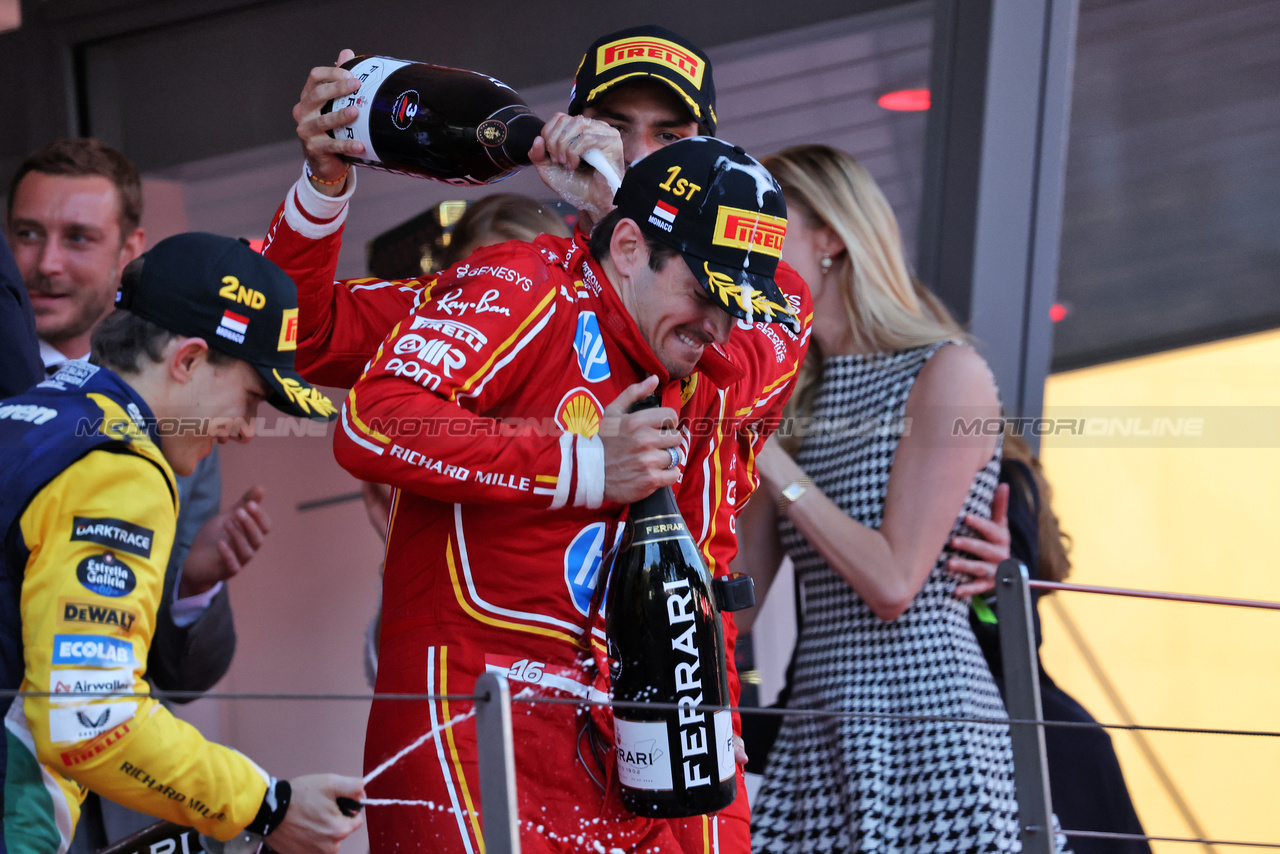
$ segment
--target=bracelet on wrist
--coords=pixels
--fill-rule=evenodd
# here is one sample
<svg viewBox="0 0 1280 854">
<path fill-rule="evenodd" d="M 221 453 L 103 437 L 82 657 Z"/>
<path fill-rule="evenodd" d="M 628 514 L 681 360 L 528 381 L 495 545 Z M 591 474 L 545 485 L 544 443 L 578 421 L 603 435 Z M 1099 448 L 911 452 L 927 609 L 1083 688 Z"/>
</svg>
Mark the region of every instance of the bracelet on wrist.
<svg viewBox="0 0 1280 854">
<path fill-rule="evenodd" d="M 309 162 L 304 161 L 304 171 L 309 180 L 324 186 L 336 186 L 342 184 L 346 179 L 351 169 L 351 164 L 348 163 L 343 173 L 336 180 L 327 180 L 320 177 L 313 172 L 310 166 Z"/>
<path fill-rule="evenodd" d="M 790 508 L 806 492 L 813 486 L 812 480 L 807 476 L 802 476 L 783 487 L 777 501 L 777 508 L 780 515 L 785 516 L 789 515 Z"/>
<path fill-rule="evenodd" d="M 289 781 L 272 778 L 269 784 L 255 819 L 244 829 L 263 838 L 279 827 L 283 821 L 291 800 L 291 787 Z"/>
</svg>

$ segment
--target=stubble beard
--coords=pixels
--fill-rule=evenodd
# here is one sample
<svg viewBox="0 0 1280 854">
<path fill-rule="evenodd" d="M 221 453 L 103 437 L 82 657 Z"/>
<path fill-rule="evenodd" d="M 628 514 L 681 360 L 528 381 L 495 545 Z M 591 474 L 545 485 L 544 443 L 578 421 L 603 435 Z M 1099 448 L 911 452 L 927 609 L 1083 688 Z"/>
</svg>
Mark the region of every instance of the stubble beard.
<svg viewBox="0 0 1280 854">
<path fill-rule="evenodd" d="M 62 312 L 41 312 L 33 308 L 38 336 L 54 347 L 77 340 L 91 331 L 98 323 L 114 309 L 114 287 L 110 297 L 100 297 L 106 290 L 105 284 L 101 290 L 80 288 L 72 291 L 66 298 L 71 302 L 73 311 L 69 317 L 61 318 Z M 37 273 L 33 281 L 27 282 L 28 292 L 36 294 L 55 294 L 61 291 L 46 277 Z M 108 274 L 107 282 L 119 283 L 119 266 L 113 266 Z"/>
</svg>

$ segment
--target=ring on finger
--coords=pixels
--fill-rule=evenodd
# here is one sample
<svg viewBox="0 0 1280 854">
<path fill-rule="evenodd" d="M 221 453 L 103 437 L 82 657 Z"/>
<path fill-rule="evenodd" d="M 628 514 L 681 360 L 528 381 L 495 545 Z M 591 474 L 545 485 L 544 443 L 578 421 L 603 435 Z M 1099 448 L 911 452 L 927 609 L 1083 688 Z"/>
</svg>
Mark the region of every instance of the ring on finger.
<svg viewBox="0 0 1280 854">
<path fill-rule="evenodd" d="M 668 470 L 675 469 L 679 464 L 681 460 L 680 452 L 675 447 L 670 447 L 666 449 L 670 455 L 670 463 L 664 468 Z"/>
</svg>

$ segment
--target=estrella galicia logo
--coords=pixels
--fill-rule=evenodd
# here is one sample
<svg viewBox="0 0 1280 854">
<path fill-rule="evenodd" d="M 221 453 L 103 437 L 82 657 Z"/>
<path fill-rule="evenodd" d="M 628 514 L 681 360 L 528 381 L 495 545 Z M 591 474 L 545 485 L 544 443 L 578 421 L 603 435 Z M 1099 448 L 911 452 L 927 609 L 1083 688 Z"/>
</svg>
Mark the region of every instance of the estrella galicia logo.
<svg viewBox="0 0 1280 854">
<path fill-rule="evenodd" d="M 565 580 L 575 608 L 585 617 L 588 613 L 599 578 L 603 551 L 603 543 L 606 531 L 606 523 L 598 522 L 587 526 L 575 536 L 565 551 L 564 561 L 565 569 Z"/>
<path fill-rule="evenodd" d="M 587 382 L 600 382 L 608 378 L 611 373 L 604 344 L 596 315 L 590 311 L 579 312 L 574 344 L 574 348 L 582 375 Z"/>
<path fill-rule="evenodd" d="M 77 567 L 77 577 L 84 588 L 99 595 L 109 597 L 122 597 L 132 592 L 136 585 L 136 577 L 131 568 L 111 552 L 86 557 Z"/>
<path fill-rule="evenodd" d="M 409 90 L 400 94 L 393 104 L 391 115 L 394 126 L 401 130 L 409 129 L 419 109 L 419 93 L 415 90 Z"/>
<path fill-rule="evenodd" d="M 154 532 L 150 529 L 115 518 L 96 518 L 75 516 L 73 520 L 72 541 L 86 541 L 128 552 L 146 558 L 150 557 Z"/>
</svg>

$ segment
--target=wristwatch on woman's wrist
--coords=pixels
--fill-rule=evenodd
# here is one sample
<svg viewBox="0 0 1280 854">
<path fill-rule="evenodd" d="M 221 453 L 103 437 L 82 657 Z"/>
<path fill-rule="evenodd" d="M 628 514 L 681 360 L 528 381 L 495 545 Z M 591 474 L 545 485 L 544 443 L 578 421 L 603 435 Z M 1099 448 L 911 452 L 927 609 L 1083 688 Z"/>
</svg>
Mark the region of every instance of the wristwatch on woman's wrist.
<svg viewBox="0 0 1280 854">
<path fill-rule="evenodd" d="M 801 476 L 800 478 L 788 484 L 781 491 L 777 503 L 777 507 L 780 515 L 787 516 L 790 508 L 813 484 L 811 479 L 807 476 Z"/>
</svg>

